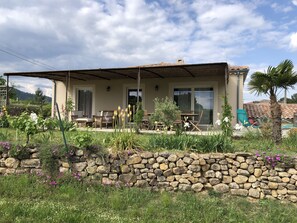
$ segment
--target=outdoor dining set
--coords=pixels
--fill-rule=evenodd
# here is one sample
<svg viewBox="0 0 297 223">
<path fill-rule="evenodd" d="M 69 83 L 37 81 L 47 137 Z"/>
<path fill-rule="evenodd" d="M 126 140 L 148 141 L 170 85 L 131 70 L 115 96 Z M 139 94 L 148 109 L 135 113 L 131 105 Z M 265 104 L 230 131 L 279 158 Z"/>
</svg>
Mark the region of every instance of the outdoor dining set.
<svg viewBox="0 0 297 223">
<path fill-rule="evenodd" d="M 71 120 L 76 123 L 78 127 L 91 127 L 103 129 L 101 128 L 114 128 L 117 122 L 115 120 L 115 111 L 100 111 L 95 115 L 91 118 L 87 117 L 83 115 L 83 111 L 73 111 L 71 116 Z M 181 113 L 179 117 L 175 120 L 174 125 L 180 125 L 184 129 L 188 131 L 197 131 L 201 132 L 199 126 L 203 112 L 202 110 L 200 113 L 188 112 L 190 113 Z M 142 122 L 140 128 L 144 130 L 163 130 L 166 128 L 163 122 L 152 122 L 150 118 L 154 113 L 147 113 L 145 110 L 143 115 Z M 126 117 L 126 126 L 133 126 L 133 120 L 128 121 Z"/>
</svg>

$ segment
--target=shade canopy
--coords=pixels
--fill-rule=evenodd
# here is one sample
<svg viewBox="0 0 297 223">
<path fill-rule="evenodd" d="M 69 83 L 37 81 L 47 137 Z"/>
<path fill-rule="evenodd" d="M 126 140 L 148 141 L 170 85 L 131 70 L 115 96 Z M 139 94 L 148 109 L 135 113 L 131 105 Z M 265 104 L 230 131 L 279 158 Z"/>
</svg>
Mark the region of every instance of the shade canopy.
<svg viewBox="0 0 297 223">
<path fill-rule="evenodd" d="M 135 79 L 136 81 L 139 71 L 142 79 L 155 78 L 175 78 L 179 77 L 182 78 L 191 77 L 195 78 L 201 76 L 217 76 L 224 75 L 228 74 L 230 70 L 227 63 L 224 62 L 220 63 L 196 64 L 185 64 L 163 65 L 150 65 L 133 67 L 119 68 L 109 68 L 70 70 L 41 71 L 27 72 L 21 72 L 5 73 L 4 76 L 20 76 L 41 78 L 45 78 L 51 80 L 60 81 L 64 81 L 68 78 L 76 80 L 86 81 L 89 80 L 101 80 L 124 79 Z"/>
</svg>

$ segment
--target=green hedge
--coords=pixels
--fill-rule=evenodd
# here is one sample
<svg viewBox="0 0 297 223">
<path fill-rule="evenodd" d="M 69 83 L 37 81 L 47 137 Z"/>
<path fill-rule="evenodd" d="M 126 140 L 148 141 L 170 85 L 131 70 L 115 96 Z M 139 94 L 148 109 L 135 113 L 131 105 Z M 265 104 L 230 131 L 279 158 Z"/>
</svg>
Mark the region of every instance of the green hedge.
<svg viewBox="0 0 297 223">
<path fill-rule="evenodd" d="M 44 105 L 42 110 L 41 112 L 40 105 L 28 104 L 10 104 L 7 108 L 8 114 L 12 116 L 17 116 L 21 115 L 21 113 L 26 111 L 26 112 L 30 113 L 33 112 L 44 117 L 44 118 L 52 116 L 51 115 L 51 104 L 48 104 Z"/>
</svg>

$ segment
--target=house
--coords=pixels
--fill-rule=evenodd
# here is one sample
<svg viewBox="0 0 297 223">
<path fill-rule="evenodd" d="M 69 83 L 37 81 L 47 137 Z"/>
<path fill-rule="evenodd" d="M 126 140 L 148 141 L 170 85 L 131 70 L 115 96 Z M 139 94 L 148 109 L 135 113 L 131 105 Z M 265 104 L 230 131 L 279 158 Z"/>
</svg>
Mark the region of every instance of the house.
<svg viewBox="0 0 297 223">
<path fill-rule="evenodd" d="M 261 101 L 262 102 L 254 102 L 246 103 L 242 106 L 247 112 L 249 118 L 252 119 L 257 120 L 257 119 L 266 117 L 267 118 L 271 118 L 270 107 L 270 103 Z M 280 103 L 282 112 L 282 120 L 286 123 L 297 123 L 297 104 L 292 104 Z"/>
<path fill-rule="evenodd" d="M 60 108 L 65 107 L 66 101 L 70 96 L 75 104 L 75 109 L 83 111 L 86 116 L 91 117 L 99 111 L 108 110 L 115 110 L 118 106 L 125 107 L 136 104 L 137 99 L 142 102 L 143 108 L 148 112 L 154 112 L 154 104 L 153 100 L 156 98 L 164 98 L 167 96 L 175 101 L 183 113 L 196 112 L 203 109 L 203 115 L 200 124 L 207 126 L 212 124 L 218 119 L 217 114 L 222 112 L 223 96 L 227 95 L 232 108 L 232 113 L 235 118 L 233 122 L 236 123 L 236 110 L 243 107 L 243 85 L 249 70 L 248 66 L 230 66 L 227 62 L 196 64 L 185 64 L 183 60 L 179 60 L 175 63 L 163 63 L 139 66 L 135 67 L 70 70 L 30 72 L 5 73 L 6 76 L 22 76 L 44 78 L 53 80 L 53 103 L 57 102 Z"/>
</svg>

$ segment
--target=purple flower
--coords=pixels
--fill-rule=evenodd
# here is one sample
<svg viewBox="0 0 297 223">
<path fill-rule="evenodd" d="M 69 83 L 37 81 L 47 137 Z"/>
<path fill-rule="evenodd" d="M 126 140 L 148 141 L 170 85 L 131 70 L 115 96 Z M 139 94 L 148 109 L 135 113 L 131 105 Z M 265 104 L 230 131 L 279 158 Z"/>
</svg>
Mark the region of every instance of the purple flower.
<svg viewBox="0 0 297 223">
<path fill-rule="evenodd" d="M 0 142 L 0 148 L 1 146 L 4 150 L 8 151 L 6 150 L 10 150 L 11 146 L 9 142 Z"/>
<path fill-rule="evenodd" d="M 255 155 L 258 157 L 260 157 L 261 156 L 258 151 L 257 151 Z"/>
<path fill-rule="evenodd" d="M 56 186 L 58 183 L 54 180 L 52 181 L 51 181 L 48 183 L 52 186 Z"/>
</svg>

